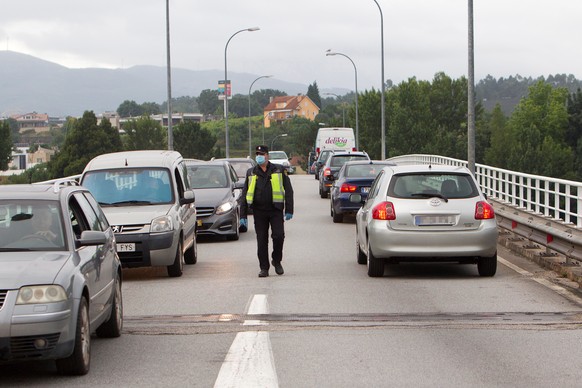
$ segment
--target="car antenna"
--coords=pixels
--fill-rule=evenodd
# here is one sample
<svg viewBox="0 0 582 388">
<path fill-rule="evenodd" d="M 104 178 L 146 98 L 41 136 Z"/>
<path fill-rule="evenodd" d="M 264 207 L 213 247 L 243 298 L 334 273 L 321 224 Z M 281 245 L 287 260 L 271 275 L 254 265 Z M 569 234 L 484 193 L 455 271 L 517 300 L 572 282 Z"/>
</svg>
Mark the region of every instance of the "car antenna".
<svg viewBox="0 0 582 388">
<path fill-rule="evenodd" d="M 432 164 L 429 164 L 428 168 L 431 169 L 432 169 Z"/>
<path fill-rule="evenodd" d="M 128 163 L 126 158 L 125 161 L 125 166 L 128 166 Z"/>
</svg>

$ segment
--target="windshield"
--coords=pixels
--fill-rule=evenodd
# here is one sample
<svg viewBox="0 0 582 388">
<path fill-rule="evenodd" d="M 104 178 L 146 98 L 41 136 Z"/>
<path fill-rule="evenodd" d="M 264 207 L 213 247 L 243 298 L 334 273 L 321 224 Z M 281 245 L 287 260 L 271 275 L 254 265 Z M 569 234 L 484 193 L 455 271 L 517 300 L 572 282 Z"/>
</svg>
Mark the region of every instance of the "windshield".
<svg viewBox="0 0 582 388">
<path fill-rule="evenodd" d="M 272 159 L 288 159 L 288 158 L 285 152 L 281 151 L 273 151 L 269 152 L 269 158 Z"/>
<path fill-rule="evenodd" d="M 231 164 L 235 170 L 237 175 L 239 178 L 244 177 L 246 177 L 246 174 L 249 169 L 253 167 L 252 163 L 250 162 L 249 162 L 230 161 Z"/>
<path fill-rule="evenodd" d="M 220 188 L 226 188 L 228 182 L 225 169 L 222 165 L 187 165 L 188 175 L 193 189 Z"/>
<path fill-rule="evenodd" d="M 65 244 L 62 219 L 59 204 L 55 201 L 11 200 L 2 200 L 0 203 L 0 252 L 13 251 L 48 251 L 65 250 Z"/>
<path fill-rule="evenodd" d="M 101 206 L 157 204 L 170 203 L 173 201 L 173 193 L 170 183 L 171 182 L 168 170 L 162 169 L 142 168 L 144 169 L 129 169 L 90 171 L 83 178 L 82 185 L 88 188 Z"/>
</svg>

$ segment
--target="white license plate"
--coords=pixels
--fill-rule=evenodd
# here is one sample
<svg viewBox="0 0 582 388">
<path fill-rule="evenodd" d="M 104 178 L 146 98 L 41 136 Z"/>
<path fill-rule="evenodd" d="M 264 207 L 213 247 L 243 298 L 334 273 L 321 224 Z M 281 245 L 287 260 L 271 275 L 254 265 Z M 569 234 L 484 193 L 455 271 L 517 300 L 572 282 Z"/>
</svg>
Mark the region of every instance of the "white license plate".
<svg viewBox="0 0 582 388">
<path fill-rule="evenodd" d="M 361 193 L 368 193 L 370 188 L 371 187 L 361 187 Z"/>
<path fill-rule="evenodd" d="M 426 215 L 422 216 L 415 216 L 415 226 L 427 226 L 444 225 L 448 226 L 455 225 L 455 217 L 451 215 Z"/>
<path fill-rule="evenodd" d="M 135 243 L 118 243 L 117 246 L 117 251 L 120 252 L 135 252 Z"/>
</svg>

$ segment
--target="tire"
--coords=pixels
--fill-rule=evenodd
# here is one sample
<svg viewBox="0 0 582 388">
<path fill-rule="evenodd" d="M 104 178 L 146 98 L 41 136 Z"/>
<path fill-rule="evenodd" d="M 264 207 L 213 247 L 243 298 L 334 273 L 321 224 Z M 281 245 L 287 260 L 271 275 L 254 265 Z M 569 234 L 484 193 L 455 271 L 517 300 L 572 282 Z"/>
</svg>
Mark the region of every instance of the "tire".
<svg viewBox="0 0 582 388">
<path fill-rule="evenodd" d="M 177 248 L 174 263 L 171 265 L 167 266 L 168 277 L 178 277 L 182 276 L 183 272 L 184 262 L 184 255 L 182 247 L 182 241 L 180 240 Z"/>
<path fill-rule="evenodd" d="M 192 247 L 187 250 L 184 255 L 184 258 L 185 264 L 191 265 L 197 263 L 197 243 L 195 238 Z"/>
<path fill-rule="evenodd" d="M 497 253 L 491 257 L 483 257 L 479 258 L 477 264 L 479 276 L 484 277 L 491 277 L 495 275 L 497 267 Z"/>
<path fill-rule="evenodd" d="M 328 197 L 328 193 L 322 188 L 320 188 L 320 196 L 322 199 L 326 199 Z"/>
<path fill-rule="evenodd" d="M 115 283 L 115 287 L 111 309 L 111 314 L 109 319 L 98 327 L 96 331 L 97 336 L 104 338 L 115 338 L 121 336 L 123 325 L 123 307 L 121 286 L 121 282 L 118 276 Z"/>
<path fill-rule="evenodd" d="M 337 213 L 334 208 L 332 202 L 331 209 L 331 213 L 333 220 L 334 223 L 342 223 L 343 221 L 343 214 L 341 213 Z"/>
<path fill-rule="evenodd" d="M 240 236 L 240 226 L 239 228 L 240 223 L 240 219 L 238 213 L 235 220 L 235 232 L 232 234 L 226 236 L 226 239 L 229 241 L 235 241 L 239 240 Z"/>
<path fill-rule="evenodd" d="M 68 357 L 56 360 L 56 367 L 59 374 L 68 375 L 84 375 L 88 373 L 90 368 L 91 332 L 90 334 L 89 313 L 88 304 L 85 297 L 81 297 L 79 305 L 75 334 L 73 353 Z"/>
<path fill-rule="evenodd" d="M 361 249 L 361 248 L 358 240 L 356 236 L 356 247 L 357 259 L 357 263 L 363 265 L 363 264 L 367 264 L 367 257 Z M 356 231 L 356 235 L 357 237 L 357 233 Z"/>
<path fill-rule="evenodd" d="M 368 272 L 368 277 L 382 277 L 384 273 L 384 269 L 385 265 L 384 260 L 380 258 L 376 258 L 373 254 L 368 239 L 368 252 L 367 256 Z"/>
</svg>

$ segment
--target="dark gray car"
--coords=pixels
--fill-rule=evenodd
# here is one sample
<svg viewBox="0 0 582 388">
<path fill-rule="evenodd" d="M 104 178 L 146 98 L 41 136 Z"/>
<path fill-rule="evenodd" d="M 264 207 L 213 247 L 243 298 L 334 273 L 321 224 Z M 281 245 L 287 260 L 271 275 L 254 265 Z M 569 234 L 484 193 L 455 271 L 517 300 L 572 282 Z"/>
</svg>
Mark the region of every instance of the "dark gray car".
<svg viewBox="0 0 582 388">
<path fill-rule="evenodd" d="M 0 363 L 36 360 L 56 360 L 57 370 L 63 374 L 82 375 L 89 371 L 91 355 L 91 334 L 94 330 L 100 337 L 119 337 L 122 331 L 123 317 L 121 286 L 122 279 L 121 266 L 116 250 L 114 233 L 97 202 L 88 190 L 80 186 L 61 185 L 57 182 L 53 185 L 0 185 Z"/>
<path fill-rule="evenodd" d="M 195 193 L 197 217 L 197 235 L 214 235 L 224 236 L 229 240 L 239 240 L 239 232 L 247 232 L 246 228 L 241 229 L 239 225 L 240 217 L 240 196 L 244 183 L 239 182 L 236 172 L 230 163 L 224 160 L 204 161 L 187 160 L 186 163 L 189 180 Z"/>
</svg>

